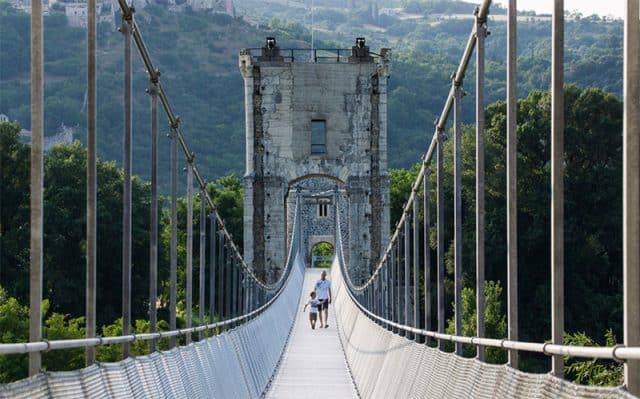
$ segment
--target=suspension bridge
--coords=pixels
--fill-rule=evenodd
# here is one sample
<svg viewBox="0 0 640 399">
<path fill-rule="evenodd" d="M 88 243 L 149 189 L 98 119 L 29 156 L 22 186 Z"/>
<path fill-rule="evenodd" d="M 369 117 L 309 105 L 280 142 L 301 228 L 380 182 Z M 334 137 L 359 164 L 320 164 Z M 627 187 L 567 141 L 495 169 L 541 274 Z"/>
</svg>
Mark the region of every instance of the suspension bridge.
<svg viewBox="0 0 640 399">
<path fill-rule="evenodd" d="M 86 307 L 86 339 L 45 340 L 42 333 L 43 225 L 43 46 L 42 2 L 31 2 L 31 176 L 30 307 L 29 342 L 0 343 L 0 354 L 29 354 L 29 378 L 0 386 L 0 398 L 88 397 L 295 398 L 303 397 L 370 398 L 452 398 L 539 397 L 632 398 L 640 396 L 640 133 L 640 5 L 637 0 L 626 0 L 624 51 L 623 292 L 624 342 L 612 347 L 564 346 L 564 189 L 563 185 L 564 113 L 563 82 L 564 2 L 555 0 L 552 19 L 551 222 L 551 340 L 547 342 L 519 341 L 517 296 L 516 151 L 516 0 L 509 0 L 507 18 L 507 305 L 508 335 L 501 338 L 486 338 L 483 311 L 478 312 L 475 337 L 462 335 L 462 253 L 461 106 L 465 73 L 475 55 L 476 115 L 475 193 L 476 197 L 475 264 L 477 309 L 484 309 L 485 252 L 484 69 L 490 0 L 485 0 L 475 11 L 475 20 L 438 120 L 404 211 L 391 236 L 387 238 L 388 206 L 385 202 L 386 144 L 386 81 L 390 52 L 370 53 L 361 37 L 351 50 L 280 50 L 271 37 L 262 49 L 241 51 L 240 60 L 247 101 L 247 131 L 252 133 L 247 159 L 244 255 L 239 251 L 206 188 L 206 184 L 146 46 L 130 5 L 120 0 L 124 46 L 123 217 L 122 336 L 96 336 L 96 230 L 97 226 L 96 153 L 96 0 L 88 0 Z M 302 182 L 299 176 L 322 177 L 324 163 L 306 164 L 309 169 L 288 178 L 294 183 L 281 187 L 269 181 L 270 146 L 264 135 L 265 121 L 277 126 L 277 109 L 292 98 L 268 90 L 273 82 L 287 82 L 279 67 L 319 75 L 326 64 L 335 71 L 345 65 L 357 82 L 354 103 L 345 105 L 351 123 L 360 123 L 353 115 L 366 114 L 367 176 L 329 176 L 330 185 Z M 132 49 L 136 47 L 148 74 L 151 103 L 151 176 L 149 333 L 131 333 L 131 219 Z M 171 222 L 169 331 L 157 331 L 157 280 L 158 238 L 157 147 L 159 103 L 168 118 L 171 131 Z M 315 238 L 331 242 L 336 250 L 329 277 L 332 283 L 328 328 L 311 329 L 302 309 L 320 269 L 309 268 L 309 249 Z M 195 324 L 187 310 L 185 328 L 177 328 L 177 169 L 183 161 L 187 174 L 186 309 L 194 309 L 192 292 L 198 288 L 199 318 Z M 564 379 L 565 357 L 613 360 L 624 364 L 624 385 L 616 387 L 581 386 Z M 454 226 L 454 260 L 455 334 L 445 333 L 445 222 Z M 75 371 L 55 372 L 42 369 L 42 352 L 85 347 L 87 367 Z M 444 221 L 443 145 L 452 113 L 454 181 L 453 220 Z M 322 133 L 332 128 L 320 108 L 309 119 L 311 158 L 333 151 Z M 518 356 L 522 351 L 548 355 L 553 369 L 544 375 L 518 370 Z M 194 185 L 200 196 L 199 287 L 193 287 Z M 113 363 L 96 362 L 96 346 L 123 345 L 124 360 Z M 487 347 L 508 350 L 508 364 L 488 364 L 484 355 Z M 150 341 L 150 354 L 131 357 L 132 343 Z M 317 228 L 308 214 L 309 203 L 318 208 L 324 224 Z M 475 346 L 476 358 L 462 357 L 462 344 Z M 156 350 L 159 339 L 170 339 L 170 350 Z M 428 242 L 431 227 L 436 230 L 436 248 Z M 313 99 L 319 108 L 336 102 Z M 435 191 L 430 188 L 431 173 L 437 174 Z M 369 109 L 357 108 L 366 96 Z M 445 351 L 446 343 L 454 344 L 454 352 Z M 278 196 L 279 209 L 268 202 Z M 331 89 L 320 94 L 330 98 Z M 335 86 L 346 86 L 337 78 Z"/>
</svg>

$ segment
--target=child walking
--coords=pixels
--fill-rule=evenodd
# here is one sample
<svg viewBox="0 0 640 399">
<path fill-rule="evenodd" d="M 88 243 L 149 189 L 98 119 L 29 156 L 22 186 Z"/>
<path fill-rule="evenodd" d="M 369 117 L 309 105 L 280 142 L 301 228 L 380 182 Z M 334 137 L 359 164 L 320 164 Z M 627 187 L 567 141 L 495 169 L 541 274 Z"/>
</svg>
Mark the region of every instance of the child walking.
<svg viewBox="0 0 640 399">
<path fill-rule="evenodd" d="M 309 317 L 312 330 L 316 328 L 315 327 L 318 315 L 318 309 L 321 302 L 316 298 L 316 294 L 314 290 L 310 294 L 311 299 L 305 304 L 303 311 L 305 313 L 307 306 L 310 306 L 310 310 Z M 323 328 L 322 321 L 321 317 L 320 324 L 321 322 L 320 328 Z"/>
</svg>

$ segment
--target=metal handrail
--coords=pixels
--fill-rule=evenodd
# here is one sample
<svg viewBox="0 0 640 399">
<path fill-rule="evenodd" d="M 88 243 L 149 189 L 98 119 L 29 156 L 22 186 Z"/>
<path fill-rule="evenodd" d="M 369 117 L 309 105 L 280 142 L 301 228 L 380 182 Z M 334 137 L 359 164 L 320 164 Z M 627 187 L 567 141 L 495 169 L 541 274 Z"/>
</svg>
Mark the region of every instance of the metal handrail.
<svg viewBox="0 0 640 399">
<path fill-rule="evenodd" d="M 296 59 L 301 57 L 296 57 L 296 54 L 303 54 L 310 55 L 314 62 L 318 62 L 318 60 L 334 60 L 337 62 L 345 62 L 341 60 L 348 60 L 351 55 L 352 57 L 352 49 L 336 48 L 288 48 L 284 49 L 280 48 L 280 55 L 285 60 L 291 62 L 295 62 Z M 262 48 L 248 48 L 250 54 L 253 59 L 256 59 L 261 56 Z M 379 58 L 382 56 L 376 53 L 370 52 L 369 55 L 375 58 Z M 330 55 L 318 55 L 318 53 L 327 53 Z"/>
</svg>

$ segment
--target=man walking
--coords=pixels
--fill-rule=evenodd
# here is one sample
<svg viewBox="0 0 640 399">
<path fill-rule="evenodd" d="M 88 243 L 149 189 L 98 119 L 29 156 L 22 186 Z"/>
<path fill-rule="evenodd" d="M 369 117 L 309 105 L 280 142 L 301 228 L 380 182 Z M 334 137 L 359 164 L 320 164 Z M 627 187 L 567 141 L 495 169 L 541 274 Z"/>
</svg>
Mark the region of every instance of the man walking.
<svg viewBox="0 0 640 399">
<path fill-rule="evenodd" d="M 314 289 L 317 295 L 317 298 L 320 302 L 319 309 L 321 325 L 323 321 L 323 311 L 324 313 L 324 327 L 328 329 L 328 308 L 331 301 L 332 296 L 331 291 L 331 282 L 326 277 L 327 273 L 324 269 L 321 274 L 321 278 L 316 283 Z"/>
</svg>

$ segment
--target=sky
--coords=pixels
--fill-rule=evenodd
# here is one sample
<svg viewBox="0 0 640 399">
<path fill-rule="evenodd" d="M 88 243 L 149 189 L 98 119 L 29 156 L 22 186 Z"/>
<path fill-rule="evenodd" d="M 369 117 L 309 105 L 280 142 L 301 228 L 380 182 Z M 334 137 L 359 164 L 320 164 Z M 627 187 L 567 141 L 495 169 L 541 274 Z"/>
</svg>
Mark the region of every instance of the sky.
<svg viewBox="0 0 640 399">
<path fill-rule="evenodd" d="M 616 17 L 623 17 L 625 10 L 625 0 L 610 0 L 606 1 L 600 0 L 565 0 L 564 4 L 564 8 L 570 11 L 577 10 L 586 16 L 594 14 L 603 15 L 612 15 Z M 539 13 L 552 13 L 553 0 L 517 0 L 517 5 L 518 9 L 527 10 L 533 10 Z M 497 0 L 495 2 L 500 4 L 506 8 L 507 4 L 507 0 Z"/>
</svg>

